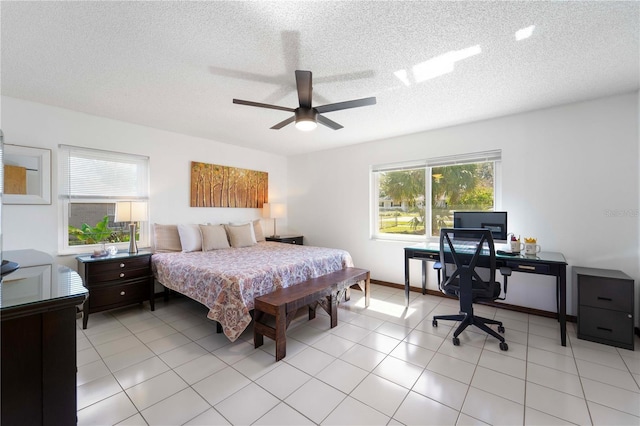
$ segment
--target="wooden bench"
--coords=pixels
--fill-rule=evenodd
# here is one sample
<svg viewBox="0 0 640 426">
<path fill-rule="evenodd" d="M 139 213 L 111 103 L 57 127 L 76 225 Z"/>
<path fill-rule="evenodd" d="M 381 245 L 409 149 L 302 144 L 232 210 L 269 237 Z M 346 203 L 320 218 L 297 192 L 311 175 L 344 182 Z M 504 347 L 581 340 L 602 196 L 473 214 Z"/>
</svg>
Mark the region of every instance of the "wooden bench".
<svg viewBox="0 0 640 426">
<path fill-rule="evenodd" d="M 348 292 L 351 285 L 358 284 L 365 294 L 365 306 L 369 307 L 370 293 L 370 272 L 364 269 L 348 267 L 287 287 L 278 289 L 271 293 L 255 298 L 254 319 L 254 345 L 256 349 L 263 344 L 263 337 L 267 336 L 276 342 L 276 361 L 280 360 L 286 356 L 286 330 L 300 308 L 308 306 L 309 310 L 309 319 L 314 319 L 318 303 L 330 316 L 331 329 L 337 325 L 337 304 Z M 275 326 L 273 322 L 275 318 Z"/>
</svg>

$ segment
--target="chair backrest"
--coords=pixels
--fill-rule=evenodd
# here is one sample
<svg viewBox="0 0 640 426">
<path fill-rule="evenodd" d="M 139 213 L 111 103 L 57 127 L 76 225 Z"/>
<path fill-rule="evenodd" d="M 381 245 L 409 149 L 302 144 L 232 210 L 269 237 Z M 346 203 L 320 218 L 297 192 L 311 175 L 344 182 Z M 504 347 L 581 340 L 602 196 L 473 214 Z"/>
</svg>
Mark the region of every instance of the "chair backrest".
<svg viewBox="0 0 640 426">
<path fill-rule="evenodd" d="M 450 285 L 458 287 L 463 280 L 470 280 L 473 284 L 473 292 L 475 296 L 489 299 L 493 298 L 496 284 L 495 278 L 496 272 L 496 260 L 494 240 L 493 241 L 491 230 L 483 228 L 442 228 L 440 235 L 440 259 L 442 266 L 442 282 L 440 287 L 443 291 Z M 479 275 L 476 269 L 481 267 L 488 269 L 488 278 L 484 279 Z"/>
</svg>

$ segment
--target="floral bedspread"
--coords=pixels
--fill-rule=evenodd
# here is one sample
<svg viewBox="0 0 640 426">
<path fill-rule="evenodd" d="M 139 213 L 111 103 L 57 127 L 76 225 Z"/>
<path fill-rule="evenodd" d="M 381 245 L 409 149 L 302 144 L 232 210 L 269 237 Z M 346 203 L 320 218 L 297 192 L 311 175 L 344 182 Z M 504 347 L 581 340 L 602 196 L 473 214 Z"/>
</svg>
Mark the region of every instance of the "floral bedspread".
<svg viewBox="0 0 640 426">
<path fill-rule="evenodd" d="M 220 322 L 225 335 L 234 342 L 251 322 L 249 311 L 254 308 L 254 298 L 282 287 L 287 287 L 303 281 L 347 267 L 354 266 L 350 254 L 345 250 L 308 246 L 304 246 L 274 242 L 261 242 L 251 247 L 223 249 L 205 252 L 173 253 L 157 253 L 152 255 L 152 268 L 155 278 L 162 284 L 203 304 L 209 308 L 208 318 Z"/>
</svg>

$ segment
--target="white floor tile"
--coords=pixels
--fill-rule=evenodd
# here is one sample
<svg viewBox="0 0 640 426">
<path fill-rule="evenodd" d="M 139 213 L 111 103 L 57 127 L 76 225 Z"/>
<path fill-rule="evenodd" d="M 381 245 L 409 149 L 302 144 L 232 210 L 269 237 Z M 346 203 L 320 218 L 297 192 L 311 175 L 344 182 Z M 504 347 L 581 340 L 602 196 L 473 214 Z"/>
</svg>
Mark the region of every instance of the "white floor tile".
<svg viewBox="0 0 640 426">
<path fill-rule="evenodd" d="M 588 400 L 617 410 L 622 411 L 640 418 L 640 393 L 630 391 L 585 378 L 582 381 L 586 398 Z"/>
<path fill-rule="evenodd" d="M 170 425 L 181 425 L 211 408 L 209 404 L 191 388 L 186 388 L 151 406 L 141 412 L 142 415 L 149 425 L 167 426 Z"/>
<path fill-rule="evenodd" d="M 311 379 L 311 376 L 296 368 L 284 362 L 279 362 L 277 366 L 272 370 L 259 378 L 259 379 L 255 382 L 280 399 L 283 400 L 305 383 Z"/>
<path fill-rule="evenodd" d="M 415 365 L 394 357 L 388 356 L 371 372 L 377 375 L 402 386 L 408 389 L 411 389 L 423 371 L 423 367 L 419 367 Z"/>
<path fill-rule="evenodd" d="M 254 349 L 251 326 L 234 343 L 215 331 L 215 323 L 206 319 L 208 308 L 185 297 L 174 297 L 167 303 L 158 298 L 155 311 L 151 312 L 147 304 L 92 314 L 87 331 L 82 329 L 82 320 L 76 321 L 77 351 L 77 395 L 79 424 L 119 424 L 123 425 L 172 424 L 203 425 L 252 423 L 257 424 L 381 424 L 394 425 L 432 423 L 465 425 L 506 424 L 543 425 L 585 424 L 604 425 L 640 424 L 640 353 L 577 339 L 575 323 L 568 323 L 568 346 L 561 347 L 557 320 L 483 306 L 474 307 L 477 313 L 504 321 L 509 351 L 500 351 L 498 341 L 471 327 L 461 334 L 461 346 L 454 346 L 451 341 L 452 325 L 445 321 L 433 328 L 431 316 L 458 310 L 458 301 L 411 292 L 411 306 L 405 311 L 403 290 L 373 285 L 373 309 L 364 309 L 362 296 L 355 291 L 350 302 L 339 305 L 339 325 L 330 330 L 328 316 L 319 310 L 317 319 L 309 322 L 304 311 L 288 328 L 286 359 L 275 362 L 275 343 L 268 338 L 260 349 Z"/>
<path fill-rule="evenodd" d="M 210 426 L 227 425 L 231 424 L 219 413 L 213 408 L 211 408 L 183 425 L 187 426 L 203 426 L 205 425 Z"/>
<path fill-rule="evenodd" d="M 138 413 L 137 409 L 124 392 L 120 392 L 114 395 L 78 411 L 77 416 L 78 426 L 91 425 L 112 425 L 125 420 Z"/>
<path fill-rule="evenodd" d="M 458 411 L 437 402 L 415 392 L 410 392 L 402 403 L 393 417 L 397 420 L 408 425 L 432 425 L 436 426 L 443 425 L 454 425 L 458 416 Z"/>
<path fill-rule="evenodd" d="M 322 423 L 322 425 L 344 426 L 345 425 L 385 425 L 390 419 L 389 417 L 353 398 L 347 396 Z"/>
<path fill-rule="evenodd" d="M 347 395 L 313 377 L 312 378 L 286 399 L 285 402 L 296 410 L 316 423 L 321 423 Z"/>
<path fill-rule="evenodd" d="M 326 383 L 347 394 L 349 394 L 368 374 L 368 372 L 353 365 L 338 359 L 336 359 L 314 377 Z"/>
<path fill-rule="evenodd" d="M 227 367 L 228 365 L 215 356 L 211 354 L 207 354 L 181 365 L 173 370 L 183 378 L 188 384 L 192 385 L 197 382 L 202 380 L 211 375 Z"/>
<path fill-rule="evenodd" d="M 586 424 L 590 423 L 590 419 L 586 403 L 584 399 L 532 383 L 528 382 L 526 386 L 526 406 L 533 408 L 551 415 L 576 424 Z"/>
<path fill-rule="evenodd" d="M 640 417 L 636 416 L 620 411 L 589 401 L 588 400 L 588 405 L 593 423 L 593 425 L 611 425 L 624 426 L 622 425 L 635 426 L 640 425 Z"/>
<path fill-rule="evenodd" d="M 286 404 L 282 402 L 275 407 L 255 422 L 253 425 L 258 426 L 294 426 L 315 425 L 312 421 L 301 414 Z"/>
<path fill-rule="evenodd" d="M 482 367 L 478 366 L 475 371 L 473 378 L 471 382 L 471 386 L 489 392 L 493 394 L 520 404 L 524 405 L 525 391 L 525 380 Z"/>
<path fill-rule="evenodd" d="M 281 401 L 254 383 L 252 383 L 233 394 L 213 407 L 233 424 L 240 425 L 250 424 L 257 420 L 277 405 Z"/>
<path fill-rule="evenodd" d="M 286 357 L 283 361 L 313 376 L 315 375 L 336 359 L 336 358 L 319 350 L 312 347 L 308 347 L 296 355 L 291 358 Z"/>
<path fill-rule="evenodd" d="M 193 389 L 201 395 L 210 405 L 214 406 L 218 403 L 242 388 L 251 383 L 251 381 L 231 367 L 227 367 L 219 371 L 192 385 Z"/>
<path fill-rule="evenodd" d="M 428 370 L 425 370 L 419 378 L 412 390 L 431 399 L 441 403 L 454 409 L 459 411 L 462 406 L 469 387 L 469 385 L 463 383 Z"/>
<path fill-rule="evenodd" d="M 188 386 L 174 371 L 168 371 L 136 385 L 126 390 L 125 391 L 137 408 L 141 411 L 162 400 L 184 389 Z"/>
<path fill-rule="evenodd" d="M 379 411 L 386 415 L 391 417 L 402 402 L 409 391 L 405 388 L 381 377 L 370 373 L 350 394 L 354 398 L 369 406 L 374 407 Z"/>
<path fill-rule="evenodd" d="M 150 379 L 168 371 L 170 369 L 159 357 L 152 357 L 141 362 L 117 371 L 113 373 L 123 389 L 127 389 L 140 383 Z"/>
<path fill-rule="evenodd" d="M 356 345 L 343 354 L 340 358 L 342 360 L 350 363 L 358 367 L 368 371 L 372 371 L 385 357 L 385 354 L 361 345 Z"/>
<path fill-rule="evenodd" d="M 543 366 L 538 364 L 528 363 L 527 374 L 527 381 L 551 388 L 561 392 L 567 393 L 584 399 L 584 395 L 579 376 L 567 373 Z"/>
<path fill-rule="evenodd" d="M 111 375 L 107 375 L 79 386 L 77 386 L 77 409 L 80 410 L 90 405 L 105 399 L 118 393 L 122 392 L 122 390 L 115 378 Z"/>
<path fill-rule="evenodd" d="M 475 365 L 449 356 L 437 353 L 426 367 L 429 370 L 453 379 L 468 384 L 470 384 L 474 372 L 476 367 Z"/>
<path fill-rule="evenodd" d="M 524 406 L 509 400 L 476 388 L 471 387 L 468 393 L 463 406 L 461 412 L 489 424 L 496 425 L 516 425 L 523 424 L 524 416 Z"/>
</svg>

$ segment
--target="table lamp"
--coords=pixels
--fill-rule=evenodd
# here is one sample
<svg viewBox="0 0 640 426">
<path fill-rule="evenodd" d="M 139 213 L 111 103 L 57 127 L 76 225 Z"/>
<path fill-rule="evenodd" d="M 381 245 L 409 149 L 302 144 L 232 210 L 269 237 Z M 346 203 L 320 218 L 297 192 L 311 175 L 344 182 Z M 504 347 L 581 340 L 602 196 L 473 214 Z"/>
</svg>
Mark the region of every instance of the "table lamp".
<svg viewBox="0 0 640 426">
<path fill-rule="evenodd" d="M 263 216 L 268 218 L 272 218 L 274 223 L 273 230 L 274 228 L 272 237 L 275 238 L 279 237 L 276 231 L 276 218 L 282 218 L 286 217 L 286 205 L 281 203 L 263 203 Z"/>
<path fill-rule="evenodd" d="M 123 201 L 116 204 L 115 222 L 129 222 L 130 235 L 129 254 L 138 253 L 138 250 L 136 242 L 136 222 L 147 220 L 147 202 L 141 201 Z"/>
</svg>

